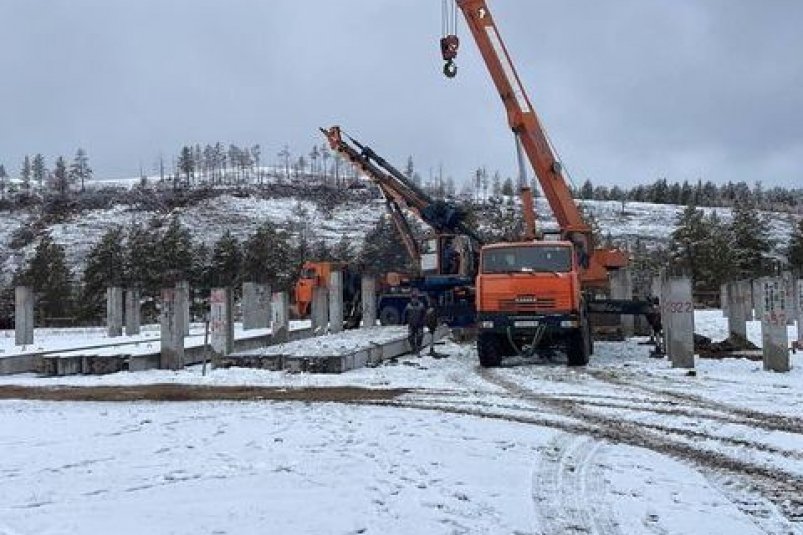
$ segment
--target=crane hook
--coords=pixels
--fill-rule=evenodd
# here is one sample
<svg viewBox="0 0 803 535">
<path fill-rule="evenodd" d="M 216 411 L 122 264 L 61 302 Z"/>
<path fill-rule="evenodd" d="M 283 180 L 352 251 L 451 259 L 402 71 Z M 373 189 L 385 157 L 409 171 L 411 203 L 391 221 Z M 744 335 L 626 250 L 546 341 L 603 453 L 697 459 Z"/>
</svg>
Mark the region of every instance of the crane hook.
<svg viewBox="0 0 803 535">
<path fill-rule="evenodd" d="M 446 77 L 451 79 L 455 77 L 457 73 L 457 66 L 453 60 L 448 60 L 444 65 L 443 72 Z"/>
<path fill-rule="evenodd" d="M 445 62 L 443 69 L 444 75 L 448 78 L 454 78 L 457 73 L 457 67 L 453 60 L 456 58 L 459 46 L 459 39 L 454 33 L 441 38 L 440 45 L 442 56 Z"/>
</svg>

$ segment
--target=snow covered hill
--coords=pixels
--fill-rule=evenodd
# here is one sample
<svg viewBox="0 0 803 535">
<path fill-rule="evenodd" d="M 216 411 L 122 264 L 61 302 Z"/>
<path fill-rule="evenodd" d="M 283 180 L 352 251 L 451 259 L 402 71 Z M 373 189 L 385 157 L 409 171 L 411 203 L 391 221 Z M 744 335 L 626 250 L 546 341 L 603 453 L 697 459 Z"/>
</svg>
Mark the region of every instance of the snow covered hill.
<svg viewBox="0 0 803 535">
<path fill-rule="evenodd" d="M 297 235 L 304 230 L 311 240 L 323 239 L 332 246 L 345 235 L 358 247 L 366 233 L 385 212 L 383 201 L 378 198 L 368 200 L 364 189 L 344 195 L 345 200 L 328 209 L 308 198 L 268 198 L 224 192 L 220 195 L 183 208 L 176 208 L 169 212 L 143 209 L 139 206 L 117 204 L 110 208 L 89 210 L 71 216 L 65 221 L 35 229 L 35 234 L 39 236 L 47 232 L 66 249 L 68 261 L 76 273 L 80 272 L 87 253 L 106 231 L 116 225 L 128 226 L 135 223 L 144 223 L 156 216 L 167 217 L 175 213 L 191 231 L 196 241 L 212 244 L 227 230 L 242 240 L 266 220 Z M 581 201 L 585 211 L 595 217 L 604 236 L 609 234 L 619 246 L 632 246 L 638 238 L 649 245 L 666 243 L 674 227 L 674 220 L 684 207 L 635 202 L 621 203 L 617 201 Z M 37 218 L 36 214 L 25 211 L 1 211 L 0 216 L 0 283 L 8 284 L 13 273 L 30 255 L 38 242 L 37 238 L 18 250 L 11 246 L 15 236 L 26 227 L 32 227 Z M 795 222 L 795 217 L 788 214 L 772 214 L 772 236 L 780 246 L 785 245 Z M 555 228 L 550 208 L 544 198 L 537 198 L 536 206 L 540 224 L 545 229 Z M 731 210 L 727 208 L 705 208 L 706 213 L 716 210 L 725 221 L 730 220 Z"/>
</svg>

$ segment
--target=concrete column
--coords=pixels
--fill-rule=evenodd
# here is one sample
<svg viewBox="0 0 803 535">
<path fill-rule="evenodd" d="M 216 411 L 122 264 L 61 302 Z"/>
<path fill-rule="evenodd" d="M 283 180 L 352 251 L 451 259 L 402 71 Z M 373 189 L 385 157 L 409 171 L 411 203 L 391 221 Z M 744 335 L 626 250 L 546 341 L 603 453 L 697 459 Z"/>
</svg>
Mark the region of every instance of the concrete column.
<svg viewBox="0 0 803 535">
<path fill-rule="evenodd" d="M 728 301 L 728 285 L 729 284 L 725 283 L 720 286 L 720 304 L 723 316 L 727 318 L 728 316 L 728 308 L 729 310 Z"/>
<path fill-rule="evenodd" d="M 210 306 L 210 319 L 211 345 L 214 352 L 221 356 L 226 356 L 233 352 L 234 344 L 233 296 L 230 288 L 218 288 L 211 291 Z"/>
<path fill-rule="evenodd" d="M 123 319 L 123 290 L 119 287 L 108 287 L 107 292 L 107 333 L 109 337 L 117 337 L 122 335 Z"/>
<path fill-rule="evenodd" d="M 289 297 L 287 292 L 278 292 L 273 295 L 272 310 L 272 326 L 273 338 L 276 342 L 281 343 L 287 341 L 289 337 Z"/>
<path fill-rule="evenodd" d="M 184 355 L 183 312 L 181 308 L 181 300 L 178 294 L 178 290 L 174 288 L 166 288 L 161 291 L 161 313 L 160 317 L 161 331 L 161 345 L 160 368 L 165 369 L 177 370 L 183 367 Z"/>
<path fill-rule="evenodd" d="M 752 290 L 746 285 L 746 281 L 735 281 L 728 284 L 727 294 L 728 298 L 728 317 L 729 337 L 740 337 L 745 340 L 747 336 L 746 322 L 747 318 L 746 311 Z"/>
<path fill-rule="evenodd" d="M 34 293 L 31 287 L 19 286 L 15 288 L 15 345 L 20 346 L 32 345 L 34 341 Z"/>
<path fill-rule="evenodd" d="M 325 331 L 328 323 L 328 289 L 321 287 L 313 287 L 311 309 L 311 320 L 313 332 L 316 334 L 320 334 Z"/>
<path fill-rule="evenodd" d="M 611 294 L 612 299 L 632 300 L 633 296 L 633 286 L 631 272 L 627 269 L 619 269 L 611 272 L 610 276 Z M 629 338 L 634 335 L 634 319 L 632 315 L 621 315 L 620 320 L 624 337 Z"/>
<path fill-rule="evenodd" d="M 190 289 L 188 281 L 181 281 L 175 284 L 176 286 L 181 304 L 182 326 L 182 331 L 184 336 L 188 336 L 190 332 L 190 322 L 191 318 L 190 313 Z"/>
<path fill-rule="evenodd" d="M 329 287 L 328 288 L 329 292 L 328 296 L 329 302 L 329 328 L 331 333 L 337 333 L 343 330 L 343 272 L 338 270 L 330 273 Z"/>
<path fill-rule="evenodd" d="M 786 293 L 783 280 L 778 277 L 764 277 L 757 281 L 758 296 L 762 301 L 761 314 L 762 348 L 764 369 L 768 371 L 785 372 L 789 371 L 790 365 L 787 330 L 787 312 L 789 305 L 786 300 Z"/>
<path fill-rule="evenodd" d="M 126 292 L 125 301 L 125 333 L 127 336 L 131 336 L 140 334 L 141 315 L 140 304 L 140 290 L 136 289 L 130 289 Z"/>
<path fill-rule="evenodd" d="M 663 308 L 667 323 L 670 327 L 667 351 L 674 368 L 694 368 L 694 309 L 692 295 L 692 282 L 688 277 L 670 277 L 667 282 L 667 299 Z"/>
<path fill-rule="evenodd" d="M 362 276 L 361 289 L 362 317 L 363 327 L 373 327 L 376 323 L 377 319 L 376 286 L 376 280 L 374 276 L 368 275 Z"/>
<path fill-rule="evenodd" d="M 247 330 L 254 329 L 268 328 L 270 326 L 271 312 L 271 293 L 269 285 L 252 282 L 243 282 L 243 289 L 242 305 L 243 323 L 243 329 Z"/>
<path fill-rule="evenodd" d="M 669 358 L 669 343 L 674 327 L 671 321 L 669 321 L 669 311 L 668 304 L 670 300 L 670 297 L 668 277 L 665 272 L 662 272 L 661 295 L 660 303 L 661 303 L 663 333 L 663 345 L 667 358 Z"/>
<path fill-rule="evenodd" d="M 798 345 L 803 347 L 803 278 L 796 280 L 796 289 L 795 296 L 797 312 L 797 337 Z"/>
<path fill-rule="evenodd" d="M 781 274 L 784 283 L 785 301 L 787 308 L 787 326 L 791 326 L 794 325 L 797 314 L 797 302 L 795 290 L 795 279 L 791 272 L 786 271 Z"/>
</svg>

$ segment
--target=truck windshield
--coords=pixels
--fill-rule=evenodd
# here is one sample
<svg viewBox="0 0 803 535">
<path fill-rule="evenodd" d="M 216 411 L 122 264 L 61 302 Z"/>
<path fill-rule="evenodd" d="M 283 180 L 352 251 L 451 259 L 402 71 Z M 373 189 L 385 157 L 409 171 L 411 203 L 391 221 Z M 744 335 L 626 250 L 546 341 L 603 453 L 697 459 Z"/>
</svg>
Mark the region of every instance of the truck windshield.
<svg viewBox="0 0 803 535">
<path fill-rule="evenodd" d="M 483 251 L 482 260 L 482 273 L 533 272 L 570 272 L 572 265 L 571 257 L 572 248 L 564 246 L 532 246 L 530 247 L 518 247 L 496 248 Z"/>
</svg>

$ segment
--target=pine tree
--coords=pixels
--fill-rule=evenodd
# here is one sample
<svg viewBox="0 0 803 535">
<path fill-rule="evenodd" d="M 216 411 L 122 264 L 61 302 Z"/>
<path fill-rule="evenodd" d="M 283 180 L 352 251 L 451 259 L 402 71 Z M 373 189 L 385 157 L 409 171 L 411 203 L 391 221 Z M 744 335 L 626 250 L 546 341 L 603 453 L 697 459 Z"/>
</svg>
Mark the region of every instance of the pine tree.
<svg viewBox="0 0 803 535">
<path fill-rule="evenodd" d="M 184 146 L 181 150 L 177 163 L 178 169 L 185 177 L 185 185 L 189 187 L 195 168 L 195 163 L 192 150 L 189 146 Z"/>
<path fill-rule="evenodd" d="M 701 270 L 702 252 L 709 237 L 709 233 L 704 223 L 704 212 L 691 205 L 685 208 L 675 219 L 675 229 L 671 235 L 669 248 L 673 264 L 678 270 L 686 272 L 696 281 L 701 279 Z"/>
<path fill-rule="evenodd" d="M 80 190 L 82 193 L 85 189 L 85 182 L 91 179 L 93 172 L 89 165 L 89 160 L 85 150 L 81 148 L 77 149 L 75 157 L 70 167 L 69 174 L 72 183 L 80 182 Z"/>
<path fill-rule="evenodd" d="M 60 197 L 66 197 L 69 192 L 73 179 L 69 174 L 67 168 L 66 160 L 60 156 L 56 161 L 53 176 L 52 187 L 57 192 Z"/>
<path fill-rule="evenodd" d="M 699 252 L 698 273 L 699 281 L 695 281 L 698 287 L 706 290 L 715 291 L 724 283 L 733 280 L 735 275 L 734 255 L 732 246 L 733 238 L 729 226 L 722 221 L 715 211 L 704 219 L 703 224 L 708 235 L 704 241 Z"/>
<path fill-rule="evenodd" d="M 193 246 L 189 230 L 181 224 L 177 216 L 173 216 L 159 242 L 157 265 L 160 266 L 162 285 L 171 285 L 184 280 L 188 280 L 192 270 L 192 254 Z"/>
<path fill-rule="evenodd" d="M 48 173 L 44 156 L 40 153 L 37 153 L 34 157 L 32 163 L 32 177 L 39 187 L 41 189 L 43 186 Z"/>
<path fill-rule="evenodd" d="M 55 243 L 49 235 L 45 234 L 41 239 L 35 250 L 34 254 L 26 268 L 17 273 L 15 277 L 15 284 L 31 286 L 37 294 L 37 307 L 41 318 L 59 318 L 67 316 L 72 311 L 72 297 L 71 274 L 66 262 L 66 255 L 62 246 Z"/>
<path fill-rule="evenodd" d="M 587 200 L 592 200 L 594 193 L 594 188 L 592 182 L 588 178 L 583 184 L 580 189 L 579 195 L 580 199 Z"/>
<path fill-rule="evenodd" d="M 515 195 L 513 183 L 512 179 L 508 176 L 504 181 L 502 187 L 501 194 L 507 196 L 511 196 Z"/>
<path fill-rule="evenodd" d="M 738 277 L 753 278 L 766 274 L 770 267 L 770 254 L 775 243 L 770 239 L 770 222 L 768 217 L 760 213 L 753 204 L 748 201 L 737 200 L 733 209 L 733 219 L 730 226 L 733 242 L 734 260 Z"/>
<path fill-rule="evenodd" d="M 294 258 L 288 235 L 283 231 L 279 231 L 271 222 L 265 222 L 244 242 L 243 273 L 243 280 L 261 283 L 270 283 L 275 289 L 290 290 L 291 283 L 306 255 L 306 250 L 300 261 Z"/>
<path fill-rule="evenodd" d="M 116 226 L 105 233 L 101 238 L 90 250 L 86 258 L 86 264 L 82 279 L 81 304 L 82 316 L 86 318 L 92 317 L 102 312 L 106 288 L 113 286 L 121 286 L 125 279 L 125 233 L 121 227 Z"/>
<path fill-rule="evenodd" d="M 4 166 L 0 163 L 0 198 L 5 199 L 6 189 L 7 191 L 7 185 L 8 175 Z"/>
<path fill-rule="evenodd" d="M 32 173 L 30 157 L 27 154 L 24 158 L 23 163 L 20 174 L 20 179 L 22 183 L 22 186 L 25 191 L 30 191 L 31 173 Z"/>
<path fill-rule="evenodd" d="M 161 238 L 156 219 L 146 226 L 135 224 L 127 232 L 127 245 L 125 249 L 125 271 L 126 281 L 128 285 L 142 289 L 147 294 L 156 296 L 161 289 L 161 270 L 160 253 L 158 249 Z"/>
<path fill-rule="evenodd" d="M 342 262 L 351 262 L 354 258 L 354 253 L 352 247 L 352 242 L 345 233 L 338 242 L 333 249 L 332 254 L 334 260 Z"/>
<path fill-rule="evenodd" d="M 796 271 L 799 275 L 803 275 L 803 220 L 799 220 L 797 227 L 793 231 L 787 253 L 787 259 L 791 268 Z"/>
<path fill-rule="evenodd" d="M 228 229 L 215 244 L 213 250 L 211 261 L 211 276 L 214 287 L 235 287 L 239 286 L 242 263 L 242 253 L 239 242 L 231 233 Z"/>
<path fill-rule="evenodd" d="M 364 266 L 364 272 L 371 274 L 385 273 L 390 271 L 413 272 L 417 266 L 413 266 L 404 247 L 398 245 L 403 242 L 396 228 L 388 217 L 382 216 L 376 224 L 366 235 L 362 250 L 359 256 L 359 260 Z"/>
</svg>

